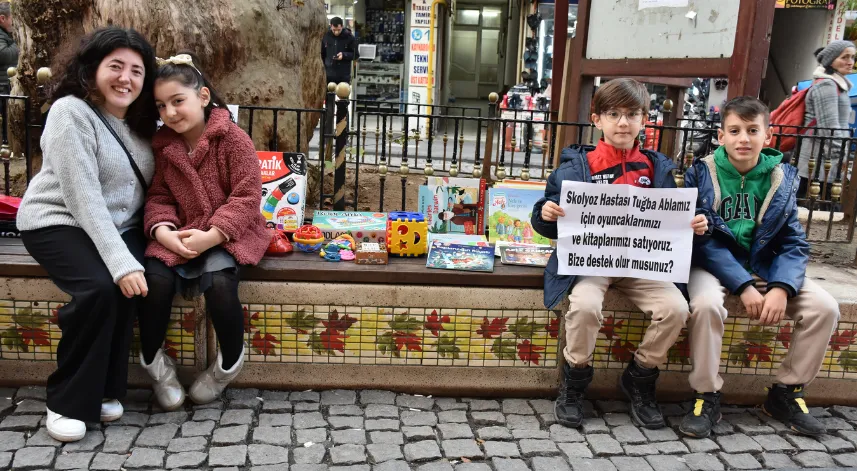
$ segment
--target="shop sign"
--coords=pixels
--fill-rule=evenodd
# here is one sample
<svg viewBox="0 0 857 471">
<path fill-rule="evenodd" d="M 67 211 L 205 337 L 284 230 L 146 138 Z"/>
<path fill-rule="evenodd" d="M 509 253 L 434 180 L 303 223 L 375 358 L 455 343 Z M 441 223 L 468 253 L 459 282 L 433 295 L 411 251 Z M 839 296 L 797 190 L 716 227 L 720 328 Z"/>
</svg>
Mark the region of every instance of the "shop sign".
<svg viewBox="0 0 857 471">
<path fill-rule="evenodd" d="M 410 56 L 409 85 L 427 87 L 428 85 L 428 64 L 430 41 L 430 30 L 426 28 L 411 28 L 410 45 Z"/>
<path fill-rule="evenodd" d="M 826 38 L 826 45 L 834 41 L 844 39 L 844 32 L 845 34 L 847 6 L 846 2 L 842 0 L 836 7 L 835 11 L 831 12 L 828 24 Z"/>
<path fill-rule="evenodd" d="M 411 21 L 411 27 L 423 27 L 428 28 L 430 25 L 431 3 L 429 0 L 412 0 Z"/>
<path fill-rule="evenodd" d="M 776 8 L 789 8 L 812 9 L 826 9 L 833 10 L 836 4 L 836 0 L 777 0 L 776 4 Z"/>
</svg>

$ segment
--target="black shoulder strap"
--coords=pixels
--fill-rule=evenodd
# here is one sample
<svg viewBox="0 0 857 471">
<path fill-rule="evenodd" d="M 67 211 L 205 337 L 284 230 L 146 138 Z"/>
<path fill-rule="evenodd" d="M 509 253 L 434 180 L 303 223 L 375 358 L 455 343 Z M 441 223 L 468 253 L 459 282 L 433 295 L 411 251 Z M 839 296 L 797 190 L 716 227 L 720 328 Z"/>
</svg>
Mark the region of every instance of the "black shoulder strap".
<svg viewBox="0 0 857 471">
<path fill-rule="evenodd" d="M 107 128 L 119 144 L 124 151 L 135 174 L 143 188 L 144 192 L 148 192 L 148 185 L 139 168 L 133 158 L 131 154 L 110 124 L 109 123 L 97 107 L 87 101 L 87 103 Z"/>
</svg>

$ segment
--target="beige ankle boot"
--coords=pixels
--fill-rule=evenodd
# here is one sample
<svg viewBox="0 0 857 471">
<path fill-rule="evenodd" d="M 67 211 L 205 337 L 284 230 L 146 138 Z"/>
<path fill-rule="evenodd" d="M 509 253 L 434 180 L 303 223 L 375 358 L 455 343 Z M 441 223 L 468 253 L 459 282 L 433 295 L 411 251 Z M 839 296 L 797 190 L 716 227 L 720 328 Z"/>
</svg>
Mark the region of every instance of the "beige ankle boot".
<svg viewBox="0 0 857 471">
<path fill-rule="evenodd" d="M 175 410 L 181 407 L 185 399 L 185 392 L 177 378 L 175 366 L 171 358 L 163 353 L 162 349 L 158 349 L 154 359 L 151 364 L 147 365 L 141 351 L 140 356 L 140 361 L 142 366 L 154 381 L 153 390 L 156 398 L 161 408 L 167 411 Z"/>
<path fill-rule="evenodd" d="M 201 373 L 189 390 L 189 394 L 194 403 L 201 404 L 209 403 L 217 399 L 229 383 L 237 377 L 243 367 L 244 357 L 243 349 L 238 360 L 229 371 L 222 370 L 222 353 L 218 351 L 216 362 L 210 366 L 207 370 Z"/>
</svg>

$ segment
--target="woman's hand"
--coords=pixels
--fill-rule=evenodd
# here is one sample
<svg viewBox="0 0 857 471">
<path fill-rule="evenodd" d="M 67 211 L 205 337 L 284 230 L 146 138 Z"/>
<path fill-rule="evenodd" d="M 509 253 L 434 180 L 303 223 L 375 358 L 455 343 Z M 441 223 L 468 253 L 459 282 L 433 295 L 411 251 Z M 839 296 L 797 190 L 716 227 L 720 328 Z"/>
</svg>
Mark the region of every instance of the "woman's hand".
<svg viewBox="0 0 857 471">
<path fill-rule="evenodd" d="M 178 232 L 178 236 L 184 246 L 188 249 L 197 253 L 201 253 L 226 241 L 226 239 L 220 231 L 214 228 L 204 232 L 196 229 L 191 229 Z"/>
<path fill-rule="evenodd" d="M 556 222 L 558 217 L 565 216 L 564 211 L 560 206 L 555 203 L 551 201 L 547 201 L 542 207 L 541 214 L 542 219 L 546 222 Z"/>
<path fill-rule="evenodd" d="M 181 233 L 173 230 L 167 226 L 159 226 L 155 232 L 155 239 L 170 251 L 186 259 L 192 259 L 198 256 L 199 252 L 192 250 L 185 246 L 180 236 Z"/>
<path fill-rule="evenodd" d="M 708 224 L 707 217 L 703 214 L 697 214 L 693 219 L 691 223 L 691 227 L 696 235 L 704 235 L 708 229 Z"/>
<path fill-rule="evenodd" d="M 118 284 L 124 296 L 128 298 L 132 298 L 137 295 L 146 297 L 148 293 L 148 286 L 144 275 L 142 271 L 135 271 L 125 276 L 119 280 Z"/>
</svg>

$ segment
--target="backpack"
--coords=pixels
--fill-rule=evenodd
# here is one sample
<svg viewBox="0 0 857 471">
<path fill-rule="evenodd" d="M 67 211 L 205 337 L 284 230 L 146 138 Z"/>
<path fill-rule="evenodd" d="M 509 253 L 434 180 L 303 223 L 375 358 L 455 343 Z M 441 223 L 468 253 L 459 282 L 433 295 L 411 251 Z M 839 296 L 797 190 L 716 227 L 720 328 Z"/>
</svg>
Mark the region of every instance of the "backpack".
<svg viewBox="0 0 857 471">
<path fill-rule="evenodd" d="M 779 129 L 779 132 L 783 134 L 792 134 L 779 137 L 779 148 L 780 152 L 788 152 L 795 148 L 797 140 L 796 134 L 805 134 L 809 129 L 800 130 L 805 126 L 803 122 L 806 110 L 806 99 L 807 95 L 812 88 L 820 79 L 816 79 L 810 87 L 796 93 L 787 99 L 771 112 L 770 122 Z M 816 126 L 818 120 L 813 118 L 805 127 L 807 128 Z M 837 85 L 837 93 L 841 93 Z"/>
</svg>

